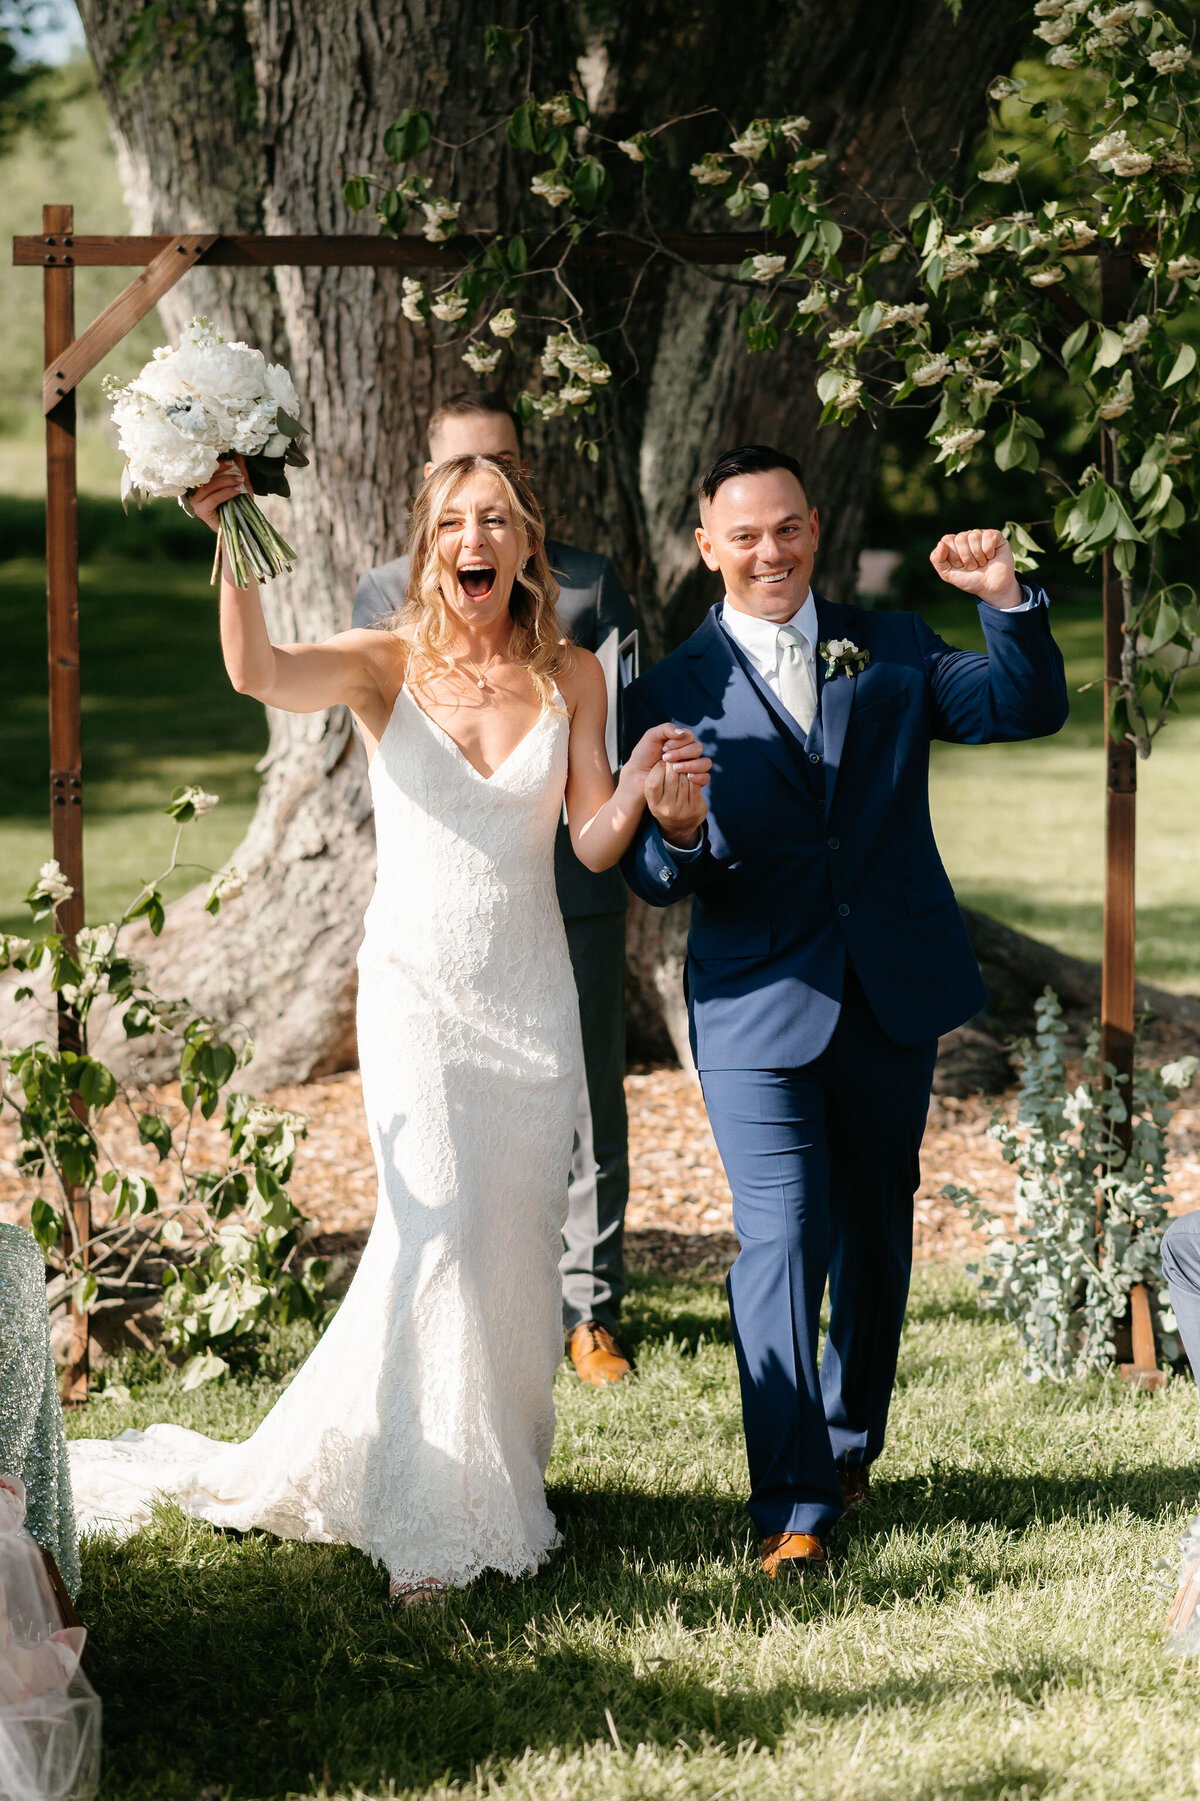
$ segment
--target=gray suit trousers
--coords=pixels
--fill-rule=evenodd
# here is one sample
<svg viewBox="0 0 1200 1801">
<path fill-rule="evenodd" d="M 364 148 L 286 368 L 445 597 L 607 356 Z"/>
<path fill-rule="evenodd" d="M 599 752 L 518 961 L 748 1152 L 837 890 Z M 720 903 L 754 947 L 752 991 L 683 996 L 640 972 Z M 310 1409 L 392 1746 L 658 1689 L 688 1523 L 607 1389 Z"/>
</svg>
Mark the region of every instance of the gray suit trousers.
<svg viewBox="0 0 1200 1801">
<path fill-rule="evenodd" d="M 562 1261 L 564 1327 L 568 1333 L 580 1322 L 593 1320 L 615 1331 L 623 1291 L 623 1227 L 629 1188 L 629 1168 L 624 1077 L 624 999 L 625 917 L 624 912 L 565 918 L 564 924 L 578 990 L 586 1075 L 578 1107 Z"/>
<path fill-rule="evenodd" d="M 1183 1345 L 1194 1375 L 1200 1384 L 1200 1209 L 1173 1219 L 1162 1237 L 1162 1266 Z"/>
</svg>

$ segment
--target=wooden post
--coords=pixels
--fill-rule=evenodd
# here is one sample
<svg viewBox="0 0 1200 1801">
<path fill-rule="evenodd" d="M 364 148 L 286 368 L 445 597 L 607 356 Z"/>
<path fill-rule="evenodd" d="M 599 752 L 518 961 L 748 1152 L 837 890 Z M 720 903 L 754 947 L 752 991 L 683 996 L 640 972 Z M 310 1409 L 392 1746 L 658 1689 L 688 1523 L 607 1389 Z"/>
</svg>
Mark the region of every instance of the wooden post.
<svg viewBox="0 0 1200 1801">
<path fill-rule="evenodd" d="M 1128 1107 L 1132 1108 L 1135 1008 L 1135 839 L 1137 788 L 1136 746 L 1111 734 L 1108 718 L 1113 692 L 1121 677 L 1125 635 L 1124 588 L 1110 550 L 1103 555 L 1103 604 L 1106 784 L 1105 869 L 1100 1053 L 1103 1062 L 1112 1065 L 1123 1080 Z M 1163 1386 L 1167 1375 L 1159 1370 L 1148 1293 L 1144 1284 L 1136 1284 L 1130 1295 L 1132 1362 L 1119 1365 L 1122 1377 L 1142 1388 Z M 1127 319 L 1131 293 L 1130 253 L 1102 243 L 1099 254 L 1100 314 L 1103 324 L 1118 328 Z M 1113 441 L 1106 431 L 1102 441 L 1102 469 L 1108 481 L 1118 477 Z M 1126 1151 L 1132 1144 L 1132 1113 L 1117 1131 L 1118 1141 Z"/>
<path fill-rule="evenodd" d="M 73 385 L 46 415 L 47 492 L 46 515 L 51 813 L 53 853 L 74 893 L 56 912 L 57 925 L 71 944 L 83 923 L 83 883 L 76 464 L 76 403 Z M 43 274 L 45 363 L 52 365 L 74 340 L 73 207 L 43 206 L 43 233 L 47 255 Z M 77 1403 L 87 1399 L 89 1364 L 88 1315 L 72 1304 L 69 1354 L 62 1384 L 63 1401 Z M 85 1261 L 91 1234 L 90 1192 L 72 1187 L 66 1196 Z M 59 996 L 58 1041 L 60 1052 L 80 1051 L 83 1047 L 79 1017 Z M 70 1224 L 65 1239 L 71 1245 Z"/>
</svg>

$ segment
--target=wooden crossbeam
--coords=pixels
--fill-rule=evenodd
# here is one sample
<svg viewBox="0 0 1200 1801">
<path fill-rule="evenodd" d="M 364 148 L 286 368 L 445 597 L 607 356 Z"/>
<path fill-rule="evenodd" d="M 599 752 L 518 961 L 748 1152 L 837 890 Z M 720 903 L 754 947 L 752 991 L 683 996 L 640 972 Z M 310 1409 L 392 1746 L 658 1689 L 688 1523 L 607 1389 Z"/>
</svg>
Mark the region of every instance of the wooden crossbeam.
<svg viewBox="0 0 1200 1801">
<path fill-rule="evenodd" d="M 214 235 L 199 260 L 208 266 L 251 267 L 298 266 L 331 267 L 364 266 L 453 270 L 464 266 L 480 250 L 480 240 L 464 236 L 433 244 L 416 235 L 393 239 L 362 234 L 280 235 Z M 766 248 L 785 254 L 794 251 L 796 239 L 758 233 L 659 234 L 652 240 L 615 232 L 604 232 L 583 238 L 572 250 L 572 259 L 612 266 L 637 266 L 657 253 L 705 265 L 734 265 Z M 13 239 L 13 263 L 18 266 L 145 266 L 178 240 L 162 234 L 141 236 L 83 235 L 54 240 L 43 236 L 18 236 Z M 1091 256 L 1097 253 L 1093 245 L 1071 255 Z"/>
<path fill-rule="evenodd" d="M 43 382 L 44 413 L 49 414 L 188 270 L 192 268 L 214 242 L 216 234 L 182 234 L 165 240 L 137 277 L 45 368 Z M 73 235 L 66 234 L 56 239 L 42 238 L 44 268 L 72 267 L 79 260 L 67 253 L 74 248 Z"/>
<path fill-rule="evenodd" d="M 435 244 L 415 235 L 396 239 L 363 235 L 277 235 L 215 235 L 199 260 L 208 266 L 251 267 L 298 266 L 333 267 L 366 266 L 455 270 L 464 266 L 482 248 L 479 239 L 462 236 Z M 616 266 L 640 264 L 657 253 L 710 265 L 735 264 L 762 250 L 768 239 L 760 233 L 691 234 L 665 233 L 652 240 L 617 233 L 598 233 L 574 246 L 571 258 Z M 170 236 L 77 235 L 55 241 L 42 237 L 20 236 L 13 239 L 13 263 L 19 266 L 121 266 L 147 264 L 178 241 Z M 786 252 L 795 240 L 770 238 L 770 245 Z"/>
</svg>

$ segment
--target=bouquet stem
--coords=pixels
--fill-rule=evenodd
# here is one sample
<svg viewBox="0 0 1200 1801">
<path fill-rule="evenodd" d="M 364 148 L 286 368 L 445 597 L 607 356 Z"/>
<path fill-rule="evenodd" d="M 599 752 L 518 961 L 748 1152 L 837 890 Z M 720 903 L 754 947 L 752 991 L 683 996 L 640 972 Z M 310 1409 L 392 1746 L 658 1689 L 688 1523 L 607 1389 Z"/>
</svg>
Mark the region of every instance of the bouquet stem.
<svg viewBox="0 0 1200 1801">
<path fill-rule="evenodd" d="M 218 507 L 217 545 L 211 581 L 216 582 L 223 552 L 227 558 L 234 585 L 239 589 L 247 589 L 251 575 L 261 582 L 284 573 L 291 573 L 298 555 L 273 526 L 250 495 L 240 494 Z"/>
</svg>

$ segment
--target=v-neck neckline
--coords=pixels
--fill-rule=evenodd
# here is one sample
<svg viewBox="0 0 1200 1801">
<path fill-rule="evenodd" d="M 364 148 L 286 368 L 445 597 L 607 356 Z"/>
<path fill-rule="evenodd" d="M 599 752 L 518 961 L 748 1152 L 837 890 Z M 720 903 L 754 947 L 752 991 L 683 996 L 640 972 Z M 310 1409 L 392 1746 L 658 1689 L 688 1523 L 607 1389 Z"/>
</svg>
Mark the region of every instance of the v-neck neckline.
<svg viewBox="0 0 1200 1801">
<path fill-rule="evenodd" d="M 482 782 L 489 784 L 502 772 L 539 729 L 549 709 L 545 705 L 534 723 L 512 749 L 487 775 L 474 764 L 460 743 L 431 715 L 416 700 L 406 682 L 401 689 L 401 693 L 407 696 L 413 708 L 428 725 L 450 746 L 465 766 Z"/>
</svg>

